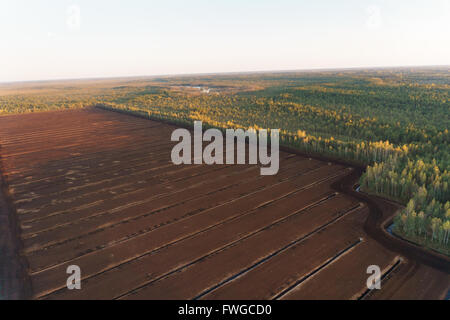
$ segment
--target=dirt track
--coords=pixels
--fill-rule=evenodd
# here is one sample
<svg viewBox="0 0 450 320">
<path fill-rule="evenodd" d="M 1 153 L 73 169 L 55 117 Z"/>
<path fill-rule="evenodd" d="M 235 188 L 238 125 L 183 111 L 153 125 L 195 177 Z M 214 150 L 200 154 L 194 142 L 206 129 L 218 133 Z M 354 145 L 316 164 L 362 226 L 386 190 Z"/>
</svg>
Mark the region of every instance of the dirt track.
<svg viewBox="0 0 450 320">
<path fill-rule="evenodd" d="M 23 294 L 31 298 L 50 299 L 219 299 L 292 299 L 339 298 L 343 299 L 374 298 L 436 299 L 444 296 L 450 284 L 448 259 L 425 252 L 384 233 L 380 226 L 393 215 L 395 207 L 383 200 L 356 193 L 351 188 L 360 173 L 358 169 L 281 151 L 280 170 L 276 176 L 260 176 L 258 166 L 195 165 L 189 166 L 174 166 L 170 160 L 170 134 L 175 128 L 170 125 L 97 109 L 80 110 L 0 117 L 0 151 L 2 172 L 8 186 L 5 191 L 10 203 L 10 215 L 20 228 L 15 243 L 20 249 L 21 263 L 29 274 Z M 366 268 L 374 263 L 388 273 L 379 292 L 366 292 Z M 79 265 L 82 272 L 82 290 L 68 290 L 66 286 L 68 265 Z M 390 269 L 402 257 L 402 262 Z"/>
</svg>

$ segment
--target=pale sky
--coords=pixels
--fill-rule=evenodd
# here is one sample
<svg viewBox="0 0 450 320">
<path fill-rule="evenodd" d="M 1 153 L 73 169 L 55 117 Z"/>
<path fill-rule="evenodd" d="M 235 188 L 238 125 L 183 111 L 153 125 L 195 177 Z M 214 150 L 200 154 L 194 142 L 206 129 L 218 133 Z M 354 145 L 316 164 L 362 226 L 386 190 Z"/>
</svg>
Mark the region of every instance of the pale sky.
<svg viewBox="0 0 450 320">
<path fill-rule="evenodd" d="M 425 65 L 450 65 L 450 0 L 308 0 L 275 0 L 271 1 L 259 0 L 186 0 L 180 1 L 130 0 L 0 0 L 0 82 L 28 80 L 153 75 L 166 74 L 201 73 L 328 68 Z"/>
</svg>

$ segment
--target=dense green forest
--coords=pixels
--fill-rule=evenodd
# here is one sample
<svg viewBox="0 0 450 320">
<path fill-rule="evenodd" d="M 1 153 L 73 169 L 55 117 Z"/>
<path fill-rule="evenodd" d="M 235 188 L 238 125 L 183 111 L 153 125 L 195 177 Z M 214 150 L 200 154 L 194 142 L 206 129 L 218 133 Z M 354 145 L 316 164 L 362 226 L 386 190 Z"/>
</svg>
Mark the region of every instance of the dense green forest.
<svg viewBox="0 0 450 320">
<path fill-rule="evenodd" d="M 106 81 L 47 84 L 28 84 L 26 88 L 0 86 L 0 114 L 69 108 L 96 105 L 144 115 L 156 119 L 168 119 L 182 123 L 192 124 L 193 120 L 201 120 L 211 126 L 223 128 L 281 128 L 281 144 L 295 147 L 305 152 L 314 153 L 367 165 L 366 173 L 361 177 L 361 187 L 363 191 L 388 197 L 404 204 L 406 208 L 395 217 L 394 232 L 403 237 L 450 255 L 450 204 L 449 177 L 450 159 L 449 108 L 450 68 L 436 68 L 351 70 L 334 71 L 274 73 L 166 77 L 143 79 L 119 79 Z"/>
</svg>

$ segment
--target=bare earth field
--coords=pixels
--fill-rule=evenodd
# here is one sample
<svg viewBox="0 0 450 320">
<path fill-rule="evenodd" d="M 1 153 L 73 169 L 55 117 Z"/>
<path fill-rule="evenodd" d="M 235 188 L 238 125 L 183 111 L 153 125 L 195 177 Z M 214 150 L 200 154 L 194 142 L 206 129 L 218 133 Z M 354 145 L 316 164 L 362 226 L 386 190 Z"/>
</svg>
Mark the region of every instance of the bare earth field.
<svg viewBox="0 0 450 320">
<path fill-rule="evenodd" d="M 334 187 L 356 172 L 354 168 L 285 152 L 280 152 L 280 172 L 274 176 L 261 176 L 259 166 L 241 165 L 172 165 L 170 155 L 174 143 L 169 140 L 174 126 L 122 114 L 92 108 L 88 109 L 0 117 L 0 156 L 4 188 L 0 203 L 0 246 L 9 261 L 2 264 L 3 297 L 20 297 L 41 299 L 443 299 L 450 285 L 449 261 L 444 257 L 422 252 L 417 247 L 410 253 L 407 245 L 393 241 L 374 223 L 372 204 Z M 383 272 L 382 290 L 368 291 L 366 285 L 369 265 L 378 265 Z M 68 265 L 81 267 L 81 290 L 67 290 Z M 382 203 L 383 212 L 378 220 L 391 217 L 396 208 Z"/>
</svg>

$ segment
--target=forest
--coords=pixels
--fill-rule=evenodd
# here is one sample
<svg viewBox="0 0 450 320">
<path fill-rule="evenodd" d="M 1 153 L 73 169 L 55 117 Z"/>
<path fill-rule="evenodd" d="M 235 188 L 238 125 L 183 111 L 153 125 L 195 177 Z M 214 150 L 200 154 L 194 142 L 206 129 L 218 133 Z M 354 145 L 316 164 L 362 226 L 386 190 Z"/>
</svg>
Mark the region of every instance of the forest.
<svg viewBox="0 0 450 320">
<path fill-rule="evenodd" d="M 154 119 L 164 119 L 191 126 L 194 120 L 199 120 L 211 127 L 222 128 L 280 129 L 280 143 L 307 152 L 364 165 L 368 167 L 360 182 L 362 191 L 383 196 L 401 203 L 406 207 L 394 218 L 393 232 L 404 238 L 449 255 L 450 251 L 450 136 L 449 132 L 450 116 L 449 106 L 450 72 L 449 67 L 403 68 L 271 73 L 204 75 L 99 80 L 17 84 L 0 84 L 0 115 L 95 106 L 142 115 Z"/>
</svg>

